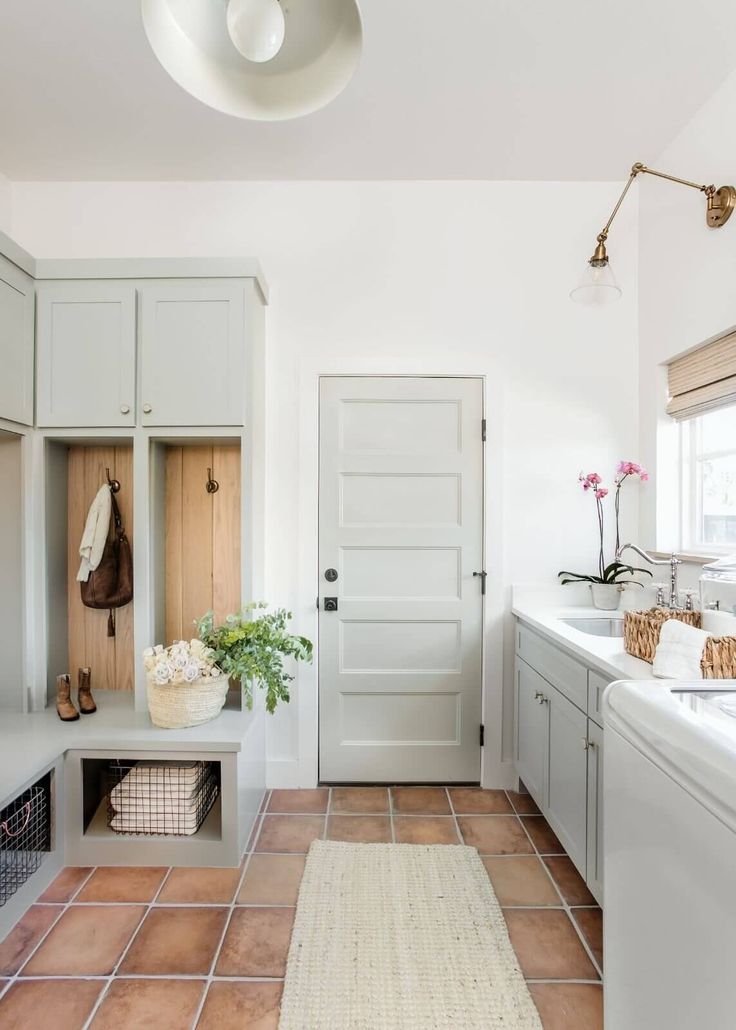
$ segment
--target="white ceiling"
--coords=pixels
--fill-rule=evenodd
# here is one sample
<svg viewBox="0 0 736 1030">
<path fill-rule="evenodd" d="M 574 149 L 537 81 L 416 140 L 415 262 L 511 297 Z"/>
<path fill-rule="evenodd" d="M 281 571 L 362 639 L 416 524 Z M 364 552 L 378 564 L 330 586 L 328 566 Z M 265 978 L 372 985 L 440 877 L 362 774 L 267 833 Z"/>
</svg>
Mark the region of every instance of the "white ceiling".
<svg viewBox="0 0 736 1030">
<path fill-rule="evenodd" d="M 183 92 L 164 72 L 148 47 L 137 0 L 0 0 L 0 171 L 13 180 L 363 179 L 622 179 L 633 160 L 652 161 L 736 65 L 736 4 L 731 0 L 712 0 L 706 12 L 676 0 L 362 0 L 364 51 L 361 67 L 344 93 L 326 109 L 295 121 L 265 124 L 241 121 L 209 109 Z M 708 168 L 674 169 L 689 177 L 708 179 Z"/>
</svg>

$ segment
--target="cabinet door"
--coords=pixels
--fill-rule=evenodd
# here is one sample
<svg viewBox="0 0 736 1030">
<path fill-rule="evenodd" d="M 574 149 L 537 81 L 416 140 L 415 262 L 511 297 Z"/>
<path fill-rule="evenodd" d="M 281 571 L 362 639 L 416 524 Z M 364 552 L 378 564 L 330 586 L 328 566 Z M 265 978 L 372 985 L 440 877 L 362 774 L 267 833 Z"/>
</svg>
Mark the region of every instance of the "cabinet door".
<svg viewBox="0 0 736 1030">
<path fill-rule="evenodd" d="M 588 729 L 589 746 L 587 754 L 588 773 L 587 804 L 587 872 L 586 879 L 589 887 L 599 904 L 603 905 L 603 758 L 604 732 L 593 722 L 589 720 Z"/>
<path fill-rule="evenodd" d="M 135 425 L 135 359 L 136 333 L 134 288 L 87 282 L 52 286 L 40 285 L 38 289 L 37 330 L 38 357 L 37 388 L 38 425 L 43 426 L 107 427 Z"/>
<path fill-rule="evenodd" d="M 226 282 L 221 284 L 204 286 L 195 284 L 175 287 L 158 283 L 146 284 L 141 290 L 142 421 L 145 426 L 193 426 L 242 425 L 244 404 L 245 292 L 242 284 Z"/>
<path fill-rule="evenodd" d="M 547 692 L 549 699 L 549 754 L 547 774 L 547 793 L 546 816 L 572 860 L 584 877 L 586 872 L 587 744 L 587 717 L 556 689 L 550 687 Z"/>
<path fill-rule="evenodd" d="M 548 704 L 543 700 L 554 690 L 541 677 L 521 660 L 516 660 L 516 742 L 515 755 L 517 772 L 529 792 L 540 807 L 544 807 L 548 742 Z"/>
<path fill-rule="evenodd" d="M 0 257 L 0 369 L 0 417 L 28 425 L 33 425 L 34 314 L 34 300 L 33 283 L 30 277 L 10 262 Z"/>
</svg>

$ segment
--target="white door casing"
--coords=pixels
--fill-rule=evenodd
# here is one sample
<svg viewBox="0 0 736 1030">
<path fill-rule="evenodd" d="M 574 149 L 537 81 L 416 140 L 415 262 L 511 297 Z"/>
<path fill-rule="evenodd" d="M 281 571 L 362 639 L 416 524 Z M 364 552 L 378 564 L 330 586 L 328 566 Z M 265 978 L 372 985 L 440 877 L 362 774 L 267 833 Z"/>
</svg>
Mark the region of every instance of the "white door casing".
<svg viewBox="0 0 736 1030">
<path fill-rule="evenodd" d="M 320 385 L 319 616 L 320 779 L 329 782 L 478 782 L 480 774 L 482 623 L 482 577 L 472 575 L 483 570 L 483 390 L 480 378 L 386 377 L 324 377 Z M 337 610 L 326 610 L 325 598 L 337 598 Z M 324 574 L 332 568 L 338 575 L 331 583 Z"/>
</svg>

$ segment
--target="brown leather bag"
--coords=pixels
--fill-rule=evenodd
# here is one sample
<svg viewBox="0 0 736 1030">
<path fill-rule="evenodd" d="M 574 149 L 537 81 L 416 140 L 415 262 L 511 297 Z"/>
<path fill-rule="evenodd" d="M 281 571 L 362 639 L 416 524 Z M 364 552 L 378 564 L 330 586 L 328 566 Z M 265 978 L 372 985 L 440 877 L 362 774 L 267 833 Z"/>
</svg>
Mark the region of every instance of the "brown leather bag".
<svg viewBox="0 0 736 1030">
<path fill-rule="evenodd" d="M 133 598 L 133 564 L 131 551 L 114 493 L 111 496 L 114 527 L 114 538 L 106 542 L 100 562 L 97 568 L 91 572 L 87 581 L 80 584 L 82 601 L 85 606 L 97 609 L 109 609 L 108 626 L 108 637 L 115 637 L 115 619 L 114 610 L 128 604 Z"/>
</svg>

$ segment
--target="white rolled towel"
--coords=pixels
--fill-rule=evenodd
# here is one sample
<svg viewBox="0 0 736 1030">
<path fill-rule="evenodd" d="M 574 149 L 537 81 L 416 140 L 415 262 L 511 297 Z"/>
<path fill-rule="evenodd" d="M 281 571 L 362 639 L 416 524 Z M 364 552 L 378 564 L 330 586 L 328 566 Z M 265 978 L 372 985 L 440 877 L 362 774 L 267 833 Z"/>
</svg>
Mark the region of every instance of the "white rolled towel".
<svg viewBox="0 0 736 1030">
<path fill-rule="evenodd" d="M 676 619 L 669 619 L 661 627 L 660 636 L 653 663 L 653 675 L 657 678 L 681 680 L 702 679 L 701 661 L 706 640 L 712 635 L 706 631 L 690 626 Z"/>
</svg>

